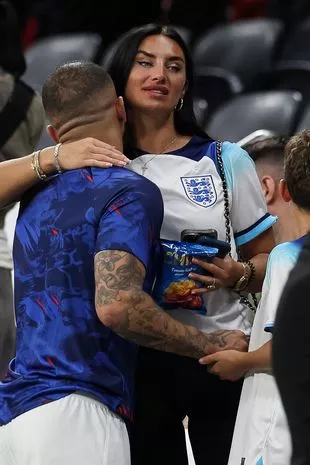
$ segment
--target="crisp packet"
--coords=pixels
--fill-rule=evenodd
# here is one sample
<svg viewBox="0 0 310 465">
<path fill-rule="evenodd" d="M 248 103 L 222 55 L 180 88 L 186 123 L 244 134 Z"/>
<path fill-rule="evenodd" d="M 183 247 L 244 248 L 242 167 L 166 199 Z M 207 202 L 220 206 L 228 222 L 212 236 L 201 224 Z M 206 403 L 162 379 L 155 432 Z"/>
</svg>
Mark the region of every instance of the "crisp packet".
<svg viewBox="0 0 310 465">
<path fill-rule="evenodd" d="M 192 272 L 200 274 L 206 274 L 206 271 L 200 267 L 192 263 L 192 257 L 198 257 L 208 261 L 210 259 L 216 256 L 218 252 L 217 248 L 207 246 L 194 243 L 190 243 L 178 241 L 173 241 L 161 240 L 161 254 L 157 278 L 154 286 L 152 295 L 157 304 L 166 310 L 170 310 L 180 308 L 184 308 L 192 310 L 204 316 L 207 312 L 202 295 L 193 295 L 192 290 L 196 288 L 203 287 L 203 284 L 192 280 L 187 276 Z"/>
</svg>

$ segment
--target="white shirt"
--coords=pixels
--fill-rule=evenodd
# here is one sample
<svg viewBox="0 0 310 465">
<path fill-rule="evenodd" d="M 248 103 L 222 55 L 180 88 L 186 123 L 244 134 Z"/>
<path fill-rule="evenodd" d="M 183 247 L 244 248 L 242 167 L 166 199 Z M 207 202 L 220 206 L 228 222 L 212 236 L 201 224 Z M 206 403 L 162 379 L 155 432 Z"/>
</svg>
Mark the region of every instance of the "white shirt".
<svg viewBox="0 0 310 465">
<path fill-rule="evenodd" d="M 229 461 L 228 465 L 240 465 L 245 457 L 244 465 L 290 465 L 291 441 L 286 418 L 280 396 L 272 373 L 259 372 L 247 375 L 244 382 L 235 427 Z M 249 351 L 253 351 L 259 348 L 271 339 L 272 335 L 264 330 L 273 326 L 279 301 L 289 274 L 296 262 L 302 246 L 302 239 L 299 240 L 282 244 L 274 248 L 269 257 L 262 293 L 262 297 L 255 317 L 250 340 Z"/>
<path fill-rule="evenodd" d="M 12 269 L 12 257 L 6 234 L 4 229 L 0 229 L 0 268 L 11 269 Z"/>
<path fill-rule="evenodd" d="M 217 229 L 218 239 L 226 240 L 224 213 L 224 200 L 222 183 L 217 166 L 215 143 L 198 137 L 193 137 L 185 147 L 170 154 L 157 155 L 151 154 L 141 154 L 131 162 L 130 168 L 141 175 L 144 166 L 148 167 L 144 175 L 160 188 L 164 202 L 164 219 L 161 231 L 161 239 L 180 240 L 181 232 L 185 229 Z M 247 243 L 272 226 L 276 219 L 268 214 L 267 210 L 253 162 L 248 155 L 238 145 L 224 142 L 222 156 L 229 194 L 231 226 L 231 245 L 233 258 L 237 258 L 236 247 Z M 204 296 L 207 315 L 201 315 L 192 310 L 184 309 L 170 310 L 171 316 L 180 321 L 207 332 L 223 329 L 240 329 L 246 333 L 250 332 L 252 320 L 251 312 L 246 305 L 240 303 L 238 294 L 226 289 L 220 289 Z"/>
</svg>

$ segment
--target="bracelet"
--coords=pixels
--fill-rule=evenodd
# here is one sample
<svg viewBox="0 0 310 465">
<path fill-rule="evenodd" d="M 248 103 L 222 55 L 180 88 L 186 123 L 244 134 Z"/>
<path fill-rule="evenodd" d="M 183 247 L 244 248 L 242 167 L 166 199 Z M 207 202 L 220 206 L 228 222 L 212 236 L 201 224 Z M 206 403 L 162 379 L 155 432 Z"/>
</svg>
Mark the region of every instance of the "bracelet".
<svg viewBox="0 0 310 465">
<path fill-rule="evenodd" d="M 254 277 L 255 272 L 255 268 L 253 263 L 249 261 L 241 262 L 241 263 L 244 269 L 244 273 L 243 274 L 238 280 L 235 284 L 232 289 L 237 292 L 241 292 L 242 291 L 247 287 Z"/>
<path fill-rule="evenodd" d="M 47 179 L 47 175 L 46 174 L 42 169 L 40 165 L 40 150 L 35 152 L 34 151 L 31 162 L 31 166 L 34 171 L 39 179 L 41 180 L 45 180 Z"/>
<path fill-rule="evenodd" d="M 59 143 L 55 146 L 54 153 L 54 161 L 56 169 L 58 174 L 62 174 L 63 172 L 63 171 L 60 165 L 59 160 L 59 152 L 60 146 L 63 144 Z"/>
<path fill-rule="evenodd" d="M 256 273 L 256 269 L 254 263 L 249 260 L 247 260 L 246 263 L 248 264 L 251 269 L 251 273 L 248 283 L 249 286 L 250 282 L 252 282 L 254 278 Z"/>
</svg>

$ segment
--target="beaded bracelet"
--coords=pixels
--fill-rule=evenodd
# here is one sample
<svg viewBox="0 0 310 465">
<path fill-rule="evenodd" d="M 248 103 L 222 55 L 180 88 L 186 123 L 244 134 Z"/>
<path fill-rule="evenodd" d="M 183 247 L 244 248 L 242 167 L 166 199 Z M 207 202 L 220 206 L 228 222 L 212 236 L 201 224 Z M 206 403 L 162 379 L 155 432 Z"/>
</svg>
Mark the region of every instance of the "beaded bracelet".
<svg viewBox="0 0 310 465">
<path fill-rule="evenodd" d="M 63 173 L 63 171 L 60 165 L 59 160 L 59 149 L 62 144 L 60 143 L 59 143 L 55 146 L 54 153 L 54 162 L 56 169 L 59 175 Z"/>
</svg>

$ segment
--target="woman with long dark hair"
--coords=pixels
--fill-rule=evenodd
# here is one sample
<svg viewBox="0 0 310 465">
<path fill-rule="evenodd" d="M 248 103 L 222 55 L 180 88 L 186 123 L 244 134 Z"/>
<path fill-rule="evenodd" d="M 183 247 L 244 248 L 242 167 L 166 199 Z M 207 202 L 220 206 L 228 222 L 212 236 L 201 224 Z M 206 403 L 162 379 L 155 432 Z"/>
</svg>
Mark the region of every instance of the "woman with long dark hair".
<svg viewBox="0 0 310 465">
<path fill-rule="evenodd" d="M 216 230 L 220 239 L 230 242 L 232 249 L 232 258 L 218 259 L 210 266 L 205 266 L 210 276 L 203 278 L 207 312 L 203 313 L 184 308 L 177 308 L 170 311 L 173 317 L 206 331 L 221 329 L 223 325 L 249 332 L 248 309 L 235 291 L 241 289 L 257 290 L 262 282 L 267 255 L 273 244 L 271 225 L 274 221 L 266 212 L 255 170 L 247 155 L 237 145 L 226 142 L 221 146 L 205 134 L 197 124 L 193 110 L 193 68 L 190 55 L 183 41 L 173 28 L 148 25 L 131 31 L 121 39 L 108 67 L 118 94 L 124 97 L 128 120 L 125 154 L 133 160 L 130 168 L 149 178 L 160 187 L 164 199 L 165 216 L 161 234 L 163 239 L 180 240 L 182 230 L 190 228 L 198 230 L 211 228 Z M 196 464 L 223 465 L 227 461 L 241 385 L 223 381 L 210 374 L 193 359 L 141 348 L 138 359 L 137 376 L 137 407 L 132 439 L 133 465 L 152 464 L 187 464 L 187 459 L 182 421 L 186 414 L 189 418 L 189 432 Z M 251 262 L 238 263 L 236 251 L 239 246 L 243 259 Z M 248 265 L 252 270 L 247 275 Z"/>
</svg>

